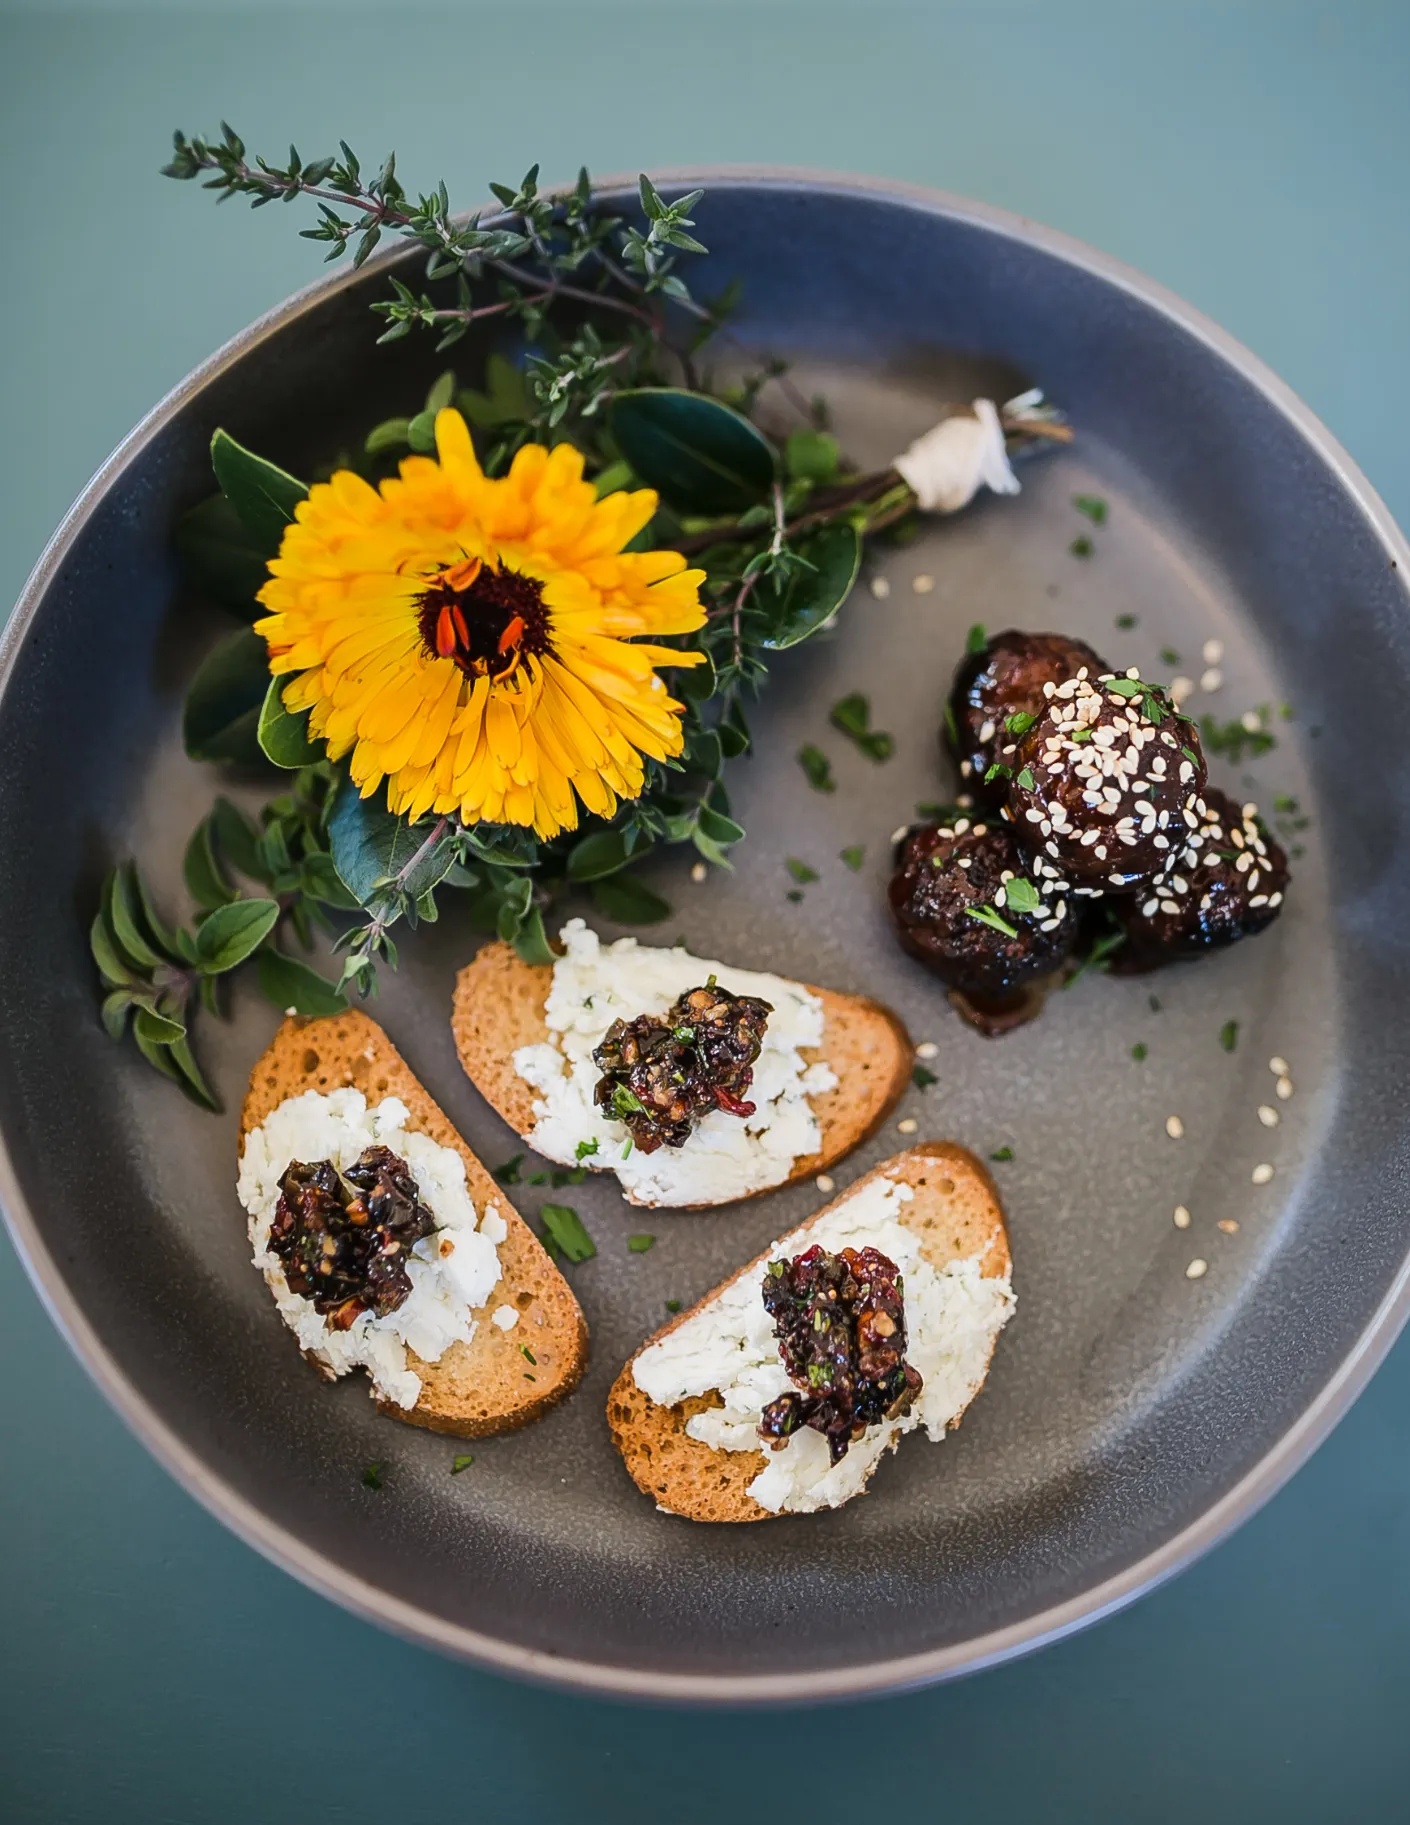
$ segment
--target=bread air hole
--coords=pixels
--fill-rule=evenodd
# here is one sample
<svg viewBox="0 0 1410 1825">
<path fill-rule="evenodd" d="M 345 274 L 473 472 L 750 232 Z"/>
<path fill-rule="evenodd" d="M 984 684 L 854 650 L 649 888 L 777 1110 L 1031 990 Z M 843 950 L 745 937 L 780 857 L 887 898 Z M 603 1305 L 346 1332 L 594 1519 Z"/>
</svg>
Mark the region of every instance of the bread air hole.
<svg viewBox="0 0 1410 1825">
<path fill-rule="evenodd" d="M 312 1075 L 318 1070 L 321 1060 L 318 1052 L 310 1048 L 305 1051 L 302 1062 L 302 1070 L 305 1075 Z"/>
</svg>

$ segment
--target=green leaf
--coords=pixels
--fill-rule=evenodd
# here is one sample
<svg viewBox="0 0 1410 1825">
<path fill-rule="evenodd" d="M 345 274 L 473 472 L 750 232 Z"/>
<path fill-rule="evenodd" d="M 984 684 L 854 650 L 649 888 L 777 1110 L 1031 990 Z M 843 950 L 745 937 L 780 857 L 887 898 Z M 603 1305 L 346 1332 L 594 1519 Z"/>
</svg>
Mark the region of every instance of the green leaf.
<svg viewBox="0 0 1410 1825">
<path fill-rule="evenodd" d="M 787 857 L 786 862 L 786 867 L 792 879 L 800 884 L 808 884 L 816 882 L 820 879 L 819 874 L 810 865 L 796 857 Z"/>
<path fill-rule="evenodd" d="M 669 505 L 688 514 L 713 516 L 738 513 L 764 498 L 776 477 L 774 449 L 749 420 L 712 397 L 675 388 L 639 388 L 617 393 L 610 408 L 611 429 L 619 450 L 645 486 L 654 488 Z"/>
<path fill-rule="evenodd" d="M 1042 903 L 1038 891 L 1028 879 L 1021 875 L 1016 875 L 1004 884 L 1005 902 L 1009 909 L 1018 914 L 1031 914 L 1037 911 Z"/>
<path fill-rule="evenodd" d="M 101 1010 L 104 1027 L 113 1040 L 120 1040 L 126 1029 L 128 1014 L 132 1004 L 132 997 L 128 989 L 118 988 L 104 998 Z"/>
<path fill-rule="evenodd" d="M 675 694 L 687 702 L 700 703 L 708 700 L 715 692 L 717 679 L 714 664 L 707 654 L 704 659 L 704 663 L 674 668 L 671 687 Z"/>
<path fill-rule="evenodd" d="M 115 988 L 134 986 L 138 979 L 125 959 L 120 957 L 108 927 L 106 913 L 101 910 L 95 917 L 90 928 L 90 949 L 104 982 Z M 108 890 L 105 885 L 104 902 L 106 907 Z"/>
<path fill-rule="evenodd" d="M 840 858 L 851 871 L 858 872 L 863 866 L 865 855 L 864 845 L 854 845 L 843 849 L 840 853 Z"/>
<path fill-rule="evenodd" d="M 468 421 L 477 427 L 489 428 L 506 423 L 525 421 L 532 411 L 523 374 L 503 355 L 495 352 L 486 361 L 484 392 L 463 388 L 457 396 L 457 405 Z"/>
<path fill-rule="evenodd" d="M 267 557 L 252 541 L 230 501 L 219 492 L 186 513 L 176 525 L 174 541 L 187 578 L 196 589 L 252 621 L 267 612 L 255 597 L 268 578 Z"/>
<path fill-rule="evenodd" d="M 568 876 L 575 881 L 585 882 L 600 879 L 617 872 L 631 860 L 623 831 L 615 830 L 604 830 L 590 834 L 575 845 L 568 858 Z"/>
<path fill-rule="evenodd" d="M 631 1235 L 627 1238 L 628 1251 L 637 1254 L 648 1252 L 656 1242 L 655 1234 L 639 1233 Z"/>
<path fill-rule="evenodd" d="M 389 814 L 380 795 L 363 800 L 350 780 L 342 781 L 329 823 L 330 852 L 338 875 L 363 908 L 369 904 L 388 881 L 409 871 L 399 885 L 411 899 L 418 900 L 442 880 L 455 858 L 448 826 L 443 839 L 422 853 L 435 827 L 435 821 L 411 825 L 406 818 Z"/>
<path fill-rule="evenodd" d="M 299 1015 L 321 1017 L 345 1011 L 348 1005 L 346 997 L 331 983 L 305 962 L 270 948 L 258 950 L 256 961 L 257 982 L 261 992 L 281 1012 L 292 1010 Z"/>
<path fill-rule="evenodd" d="M 134 964 L 148 970 L 159 967 L 164 959 L 149 940 L 142 926 L 135 883 L 135 869 L 129 864 L 115 869 L 109 878 L 106 901 L 110 933 L 115 939 L 120 953 L 125 955 Z"/>
<path fill-rule="evenodd" d="M 257 831 L 244 812 L 229 799 L 223 796 L 216 799 L 210 815 L 210 821 L 220 853 L 241 873 L 253 879 L 263 879 L 263 864 L 257 844 Z"/>
<path fill-rule="evenodd" d="M 547 1203 L 541 1207 L 540 1215 L 544 1224 L 546 1243 L 551 1244 L 550 1253 L 559 1252 L 571 1263 L 581 1263 L 596 1256 L 596 1247 L 575 1209 L 569 1206 Z"/>
<path fill-rule="evenodd" d="M 238 896 L 221 869 L 212 841 L 212 821 L 209 816 L 196 827 L 186 849 L 183 866 L 183 874 L 187 889 L 201 910 L 208 912 L 233 900 Z"/>
<path fill-rule="evenodd" d="M 278 920 L 280 908 L 274 900 L 259 898 L 236 900 L 211 912 L 198 931 L 196 941 L 199 968 L 206 974 L 222 974 L 240 964 L 263 942 Z"/>
<path fill-rule="evenodd" d="M 256 549 L 267 559 L 277 555 L 286 526 L 293 521 L 296 505 L 308 495 L 307 485 L 245 448 L 220 428 L 212 438 L 211 457 L 217 480 Z"/>
<path fill-rule="evenodd" d="M 498 1168 L 492 1169 L 491 1176 L 502 1186 L 508 1187 L 520 1183 L 520 1168 L 525 1157 L 524 1153 L 518 1153 Z"/>
<path fill-rule="evenodd" d="M 986 905 L 978 908 L 972 907 L 965 907 L 966 915 L 1010 938 L 1018 938 L 1017 930 L 1000 916 L 992 906 Z"/>
<path fill-rule="evenodd" d="M 331 855 L 324 851 L 316 851 L 304 859 L 300 869 L 300 884 L 303 891 L 311 898 L 322 904 L 345 910 L 356 910 L 358 903 L 342 881 L 334 865 Z"/>
<path fill-rule="evenodd" d="M 789 478 L 827 484 L 835 479 L 839 465 L 839 448 L 835 439 L 826 433 L 803 428 L 790 434 L 785 445 L 785 464 Z"/>
<path fill-rule="evenodd" d="M 671 916 L 672 907 L 636 878 L 625 873 L 594 882 L 591 892 L 594 905 L 603 916 L 622 924 L 657 924 Z"/>
<path fill-rule="evenodd" d="M 861 560 L 861 540 L 855 528 L 842 522 L 829 525 L 798 544 L 797 551 L 812 568 L 797 571 L 791 578 L 776 610 L 771 613 L 771 630 L 761 643 L 768 650 L 785 650 L 804 641 L 826 624 L 845 602 L 855 583 Z"/>
<path fill-rule="evenodd" d="M 825 753 L 813 744 L 806 744 L 798 752 L 797 759 L 804 772 L 810 786 L 815 790 L 830 793 L 836 791 L 836 782 L 832 775 L 830 760 Z"/>
<path fill-rule="evenodd" d="M 407 447 L 409 440 L 409 420 L 405 417 L 395 417 L 381 422 L 368 433 L 364 442 L 364 452 L 372 456 L 388 449 Z"/>
<path fill-rule="evenodd" d="M 323 758 L 323 746 L 312 741 L 307 733 L 309 712 L 291 712 L 284 706 L 283 693 L 291 679 L 289 675 L 269 677 L 267 659 L 264 669 L 265 686 L 257 719 L 257 746 L 271 762 L 283 769 L 294 770 L 313 764 Z"/>
<path fill-rule="evenodd" d="M 918 1063 L 913 1067 L 912 1080 L 914 1086 L 922 1091 L 939 1081 L 937 1075 L 924 1064 Z"/>
<path fill-rule="evenodd" d="M 732 819 L 704 805 L 698 815 L 698 831 L 715 844 L 727 846 L 738 843 L 746 834 L 744 828 Z"/>
<path fill-rule="evenodd" d="M 869 702 L 865 695 L 859 692 L 854 692 L 835 703 L 829 714 L 829 721 L 841 731 L 855 738 L 865 735 L 869 729 L 870 715 Z"/>
<path fill-rule="evenodd" d="M 987 643 L 987 637 L 984 624 L 978 624 L 971 625 L 966 638 L 966 654 L 973 654 L 982 651 Z"/>
<path fill-rule="evenodd" d="M 1089 494 L 1078 494 L 1073 497 L 1073 506 L 1096 525 L 1104 525 L 1108 516 L 1108 505 L 1104 498 Z"/>
<path fill-rule="evenodd" d="M 551 965 L 557 960 L 546 936 L 541 909 L 533 905 L 523 918 L 518 931 L 512 941 L 517 956 L 524 962 L 531 965 Z"/>
<path fill-rule="evenodd" d="M 134 1038 L 139 1050 L 146 1061 L 165 1076 L 178 1083 L 182 1082 L 182 1076 L 172 1056 L 170 1047 L 154 1041 L 134 1024 Z"/>
<path fill-rule="evenodd" d="M 434 414 L 451 405 L 456 390 L 456 376 L 453 369 L 446 369 L 432 384 L 427 394 L 424 408 L 426 412 Z"/>
<path fill-rule="evenodd" d="M 195 760 L 223 762 L 243 766 L 259 764 L 260 750 L 257 731 L 261 718 L 261 708 L 270 683 L 266 642 L 251 629 L 241 629 L 220 642 L 205 658 L 188 690 L 183 710 L 183 741 L 187 754 Z"/>
<path fill-rule="evenodd" d="M 475 1460 L 473 1454 L 465 1453 L 455 1454 L 452 1460 L 450 1474 L 457 1475 L 473 1465 Z"/>
<path fill-rule="evenodd" d="M 185 1035 L 186 1028 L 182 1022 L 162 1016 L 146 1006 L 137 1006 L 134 1023 L 134 1034 L 140 1039 L 144 1038 L 155 1046 L 168 1046 Z"/>
</svg>

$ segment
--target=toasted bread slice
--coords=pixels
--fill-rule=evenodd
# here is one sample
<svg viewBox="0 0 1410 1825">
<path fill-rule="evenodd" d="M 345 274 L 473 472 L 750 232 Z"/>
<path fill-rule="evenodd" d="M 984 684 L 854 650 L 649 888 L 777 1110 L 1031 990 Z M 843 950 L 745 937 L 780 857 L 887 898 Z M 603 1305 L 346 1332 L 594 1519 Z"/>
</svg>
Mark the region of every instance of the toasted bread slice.
<svg viewBox="0 0 1410 1825">
<path fill-rule="evenodd" d="M 801 1052 L 807 1064 L 824 1058 L 838 1080 L 832 1089 L 812 1093 L 808 1099 L 819 1124 L 821 1144 L 816 1153 L 796 1159 L 785 1183 L 793 1184 L 825 1170 L 874 1135 L 904 1093 L 913 1068 L 913 1045 L 904 1026 L 886 1007 L 868 999 L 806 985 L 824 1004 L 823 1046 Z M 552 981 L 552 966 L 524 964 L 507 943 L 491 942 L 457 975 L 451 1026 L 462 1065 L 476 1087 L 525 1142 L 532 1145 L 535 1090 L 514 1071 L 513 1052 L 549 1039 L 544 1011 Z M 677 1208 L 705 1208 L 707 1204 L 684 1204 Z M 771 1185 L 750 1196 L 779 1188 Z"/>
<path fill-rule="evenodd" d="M 377 1024 L 359 1010 L 317 1019 L 286 1018 L 254 1069 L 240 1119 L 242 1139 L 284 1101 L 311 1089 L 323 1093 L 350 1085 L 362 1091 L 372 1105 L 389 1095 L 399 1098 L 411 1113 L 410 1125 L 461 1155 L 469 1194 L 479 1211 L 495 1203 L 509 1231 L 498 1249 L 502 1275 L 490 1303 L 514 1305 L 521 1317 L 509 1332 L 488 1321 L 488 1307 L 470 1342 L 455 1341 L 436 1362 L 424 1362 L 408 1348 L 407 1363 L 421 1377 L 421 1394 L 410 1410 L 378 1397 L 379 1410 L 415 1425 L 468 1438 L 515 1429 L 537 1418 L 576 1387 L 587 1363 L 587 1325 L 572 1291 L 536 1237 Z M 534 1352 L 531 1372 L 522 1349 L 526 1344 Z"/>
<path fill-rule="evenodd" d="M 662 1508 L 680 1517 L 698 1521 L 743 1522 L 777 1518 L 748 1494 L 749 1487 L 766 1466 L 765 1451 L 722 1451 L 686 1434 L 686 1422 L 697 1413 L 722 1404 L 718 1395 L 693 1397 L 669 1407 L 655 1403 L 634 1383 L 633 1370 L 637 1355 L 707 1306 L 744 1275 L 760 1276 L 772 1250 L 766 1251 L 643 1344 L 616 1379 L 609 1394 L 607 1412 L 613 1438 L 635 1483 Z M 922 1253 L 939 1270 L 958 1259 L 977 1258 L 984 1278 L 1002 1278 L 1012 1271 L 1008 1237 L 996 1187 L 984 1166 L 968 1151 L 947 1141 L 921 1144 L 873 1169 L 811 1220 L 812 1224 L 872 1181 L 885 1176 L 908 1184 L 916 1195 L 897 1212 L 898 1220 L 922 1237 Z M 805 1245 L 810 1224 L 800 1226 Z M 949 1426 L 957 1426 L 962 1413 L 956 1413 Z"/>
</svg>

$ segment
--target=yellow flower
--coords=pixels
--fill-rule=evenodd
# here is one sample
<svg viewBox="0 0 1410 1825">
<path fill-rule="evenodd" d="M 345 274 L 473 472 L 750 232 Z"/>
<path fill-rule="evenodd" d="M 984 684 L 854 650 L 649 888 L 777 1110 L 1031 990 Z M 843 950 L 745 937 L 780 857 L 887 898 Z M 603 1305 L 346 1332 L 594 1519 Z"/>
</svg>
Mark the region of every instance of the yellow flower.
<svg viewBox="0 0 1410 1825">
<path fill-rule="evenodd" d="M 706 619 L 697 594 L 704 575 L 676 552 L 623 550 L 655 512 L 656 494 L 645 489 L 597 498 L 571 445 L 522 447 L 505 478 L 485 477 L 460 414 L 442 409 L 435 422 L 438 459 L 413 454 L 377 489 L 347 470 L 309 489 L 258 597 L 269 613 L 255 625 L 268 642 L 272 672 L 298 674 L 284 689 L 287 708 L 310 711 L 310 735 L 325 740 L 331 759 L 350 754 L 351 776 L 365 798 L 387 782 L 389 808 L 410 817 L 456 812 L 464 821 L 530 825 L 542 838 L 577 826 L 578 804 L 605 818 L 643 790 L 645 755 L 663 759 L 681 752 L 681 705 L 669 696 L 656 668 L 699 663 L 701 656 L 635 639 L 696 630 Z"/>
</svg>

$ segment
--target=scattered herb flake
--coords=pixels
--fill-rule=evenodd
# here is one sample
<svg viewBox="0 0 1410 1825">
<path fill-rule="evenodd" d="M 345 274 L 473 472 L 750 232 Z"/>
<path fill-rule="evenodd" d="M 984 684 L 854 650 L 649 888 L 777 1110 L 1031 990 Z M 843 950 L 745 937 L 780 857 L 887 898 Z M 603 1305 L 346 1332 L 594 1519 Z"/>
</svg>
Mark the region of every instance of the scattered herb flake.
<svg viewBox="0 0 1410 1825">
<path fill-rule="evenodd" d="M 521 1354 L 531 1365 L 537 1366 L 537 1359 L 528 1345 L 521 1342 L 518 1347 Z"/>
<path fill-rule="evenodd" d="M 791 877 L 800 884 L 809 884 L 817 882 L 820 878 L 819 874 L 805 862 L 795 857 L 788 857 L 786 861 L 786 867 Z"/>
<path fill-rule="evenodd" d="M 793 903 L 801 903 L 805 897 L 803 893 L 800 889 L 792 889 L 787 892 L 786 896 L 787 900 Z"/>
<path fill-rule="evenodd" d="M 829 713 L 829 720 L 833 726 L 849 736 L 856 738 L 866 734 L 870 726 L 870 710 L 869 701 L 865 695 L 859 692 L 854 692 L 836 702 Z"/>
<path fill-rule="evenodd" d="M 525 1157 L 524 1153 L 519 1153 L 503 1164 L 493 1170 L 491 1175 L 498 1184 L 507 1187 L 520 1183 L 520 1168 Z"/>
<path fill-rule="evenodd" d="M 997 777 L 1012 778 L 1012 769 L 1007 764 L 996 762 L 990 765 L 984 776 L 984 783 L 990 783 Z"/>
<path fill-rule="evenodd" d="M 1069 547 L 1070 553 L 1076 557 L 1084 559 L 1088 558 L 1093 554 L 1094 548 L 1092 540 L 1086 534 L 1081 534 L 1072 540 Z"/>
<path fill-rule="evenodd" d="M 1025 766 L 1018 775 L 1016 783 L 1024 790 L 1033 791 L 1036 787 L 1036 782 L 1031 769 Z"/>
<path fill-rule="evenodd" d="M 840 853 L 840 858 L 851 871 L 856 872 L 862 868 L 865 857 L 865 850 L 863 845 L 853 845 L 843 849 Z"/>
<path fill-rule="evenodd" d="M 1126 934 L 1121 931 L 1113 931 L 1104 934 L 1095 941 L 1086 955 L 1078 962 L 1077 966 L 1062 984 L 1064 990 L 1071 988 L 1087 970 L 1102 967 L 1108 957 L 1125 942 Z"/>
<path fill-rule="evenodd" d="M 527 1182 L 529 1186 L 534 1187 L 545 1185 L 549 1183 L 550 1177 L 549 1173 L 545 1171 L 536 1173 L 530 1176 Z"/>
<path fill-rule="evenodd" d="M 1227 756 L 1231 763 L 1237 765 L 1248 755 L 1259 756 L 1276 746 L 1276 737 L 1260 722 L 1249 728 L 1242 717 L 1221 724 L 1215 717 L 1203 717 L 1199 725 L 1205 746 L 1210 752 Z"/>
<path fill-rule="evenodd" d="M 1220 1032 L 1220 1045 L 1228 1053 L 1233 1053 L 1237 1047 L 1239 1024 L 1237 1020 L 1230 1020 L 1224 1024 Z"/>
<path fill-rule="evenodd" d="M 916 1063 L 912 1073 L 912 1081 L 915 1087 L 922 1091 L 939 1081 L 937 1075 L 921 1063 Z"/>
<path fill-rule="evenodd" d="M 979 908 L 969 907 L 965 909 L 968 916 L 1011 938 L 1018 938 L 1017 930 L 1000 916 L 998 912 L 989 904 Z"/>
<path fill-rule="evenodd" d="M 629 1158 L 633 1150 L 633 1143 L 629 1137 L 623 1147 L 620 1157 L 624 1160 Z"/>
<path fill-rule="evenodd" d="M 1274 797 L 1273 806 L 1275 812 L 1287 814 L 1295 813 L 1298 808 L 1298 800 L 1293 796 L 1282 794 Z"/>
<path fill-rule="evenodd" d="M 457 1475 L 472 1466 L 475 1460 L 473 1454 L 464 1453 L 453 1456 L 450 1472 L 453 1475 Z"/>
<path fill-rule="evenodd" d="M 827 755 L 814 744 L 805 744 L 798 752 L 797 759 L 805 774 L 809 785 L 816 791 L 830 793 L 836 791 L 836 782 L 832 774 L 830 761 Z"/>
<path fill-rule="evenodd" d="M 1093 739 L 1094 730 L 1088 728 L 1081 728 L 1071 732 L 1070 739 L 1076 744 Z"/>
<path fill-rule="evenodd" d="M 1130 613 L 1122 613 L 1115 618 L 1115 624 L 1118 629 L 1128 631 L 1138 626 L 1138 617 Z"/>
<path fill-rule="evenodd" d="M 1145 688 L 1139 680 L 1123 677 L 1108 680 L 1103 688 L 1112 694 L 1127 699 L 1131 699 L 1141 694 Z"/>
<path fill-rule="evenodd" d="M 656 1238 L 654 1234 L 639 1233 L 631 1235 L 626 1239 L 629 1252 L 636 1254 L 642 1254 L 649 1251 L 655 1243 Z"/>
<path fill-rule="evenodd" d="M 982 651 L 987 643 L 987 636 L 984 624 L 976 623 L 969 628 L 966 639 L 966 652 L 970 654 Z"/>
<path fill-rule="evenodd" d="M 682 1302 L 678 1299 L 670 1299 L 665 1302 L 666 1310 L 672 1314 L 679 1313 L 682 1308 Z"/>
<path fill-rule="evenodd" d="M 1031 914 L 1041 906 L 1041 896 L 1031 882 L 1024 876 L 1016 875 L 1004 884 L 1006 905 L 1013 911 L 1020 914 Z"/>
<path fill-rule="evenodd" d="M 1173 667 L 1180 663 L 1180 654 L 1173 648 L 1167 646 L 1160 649 L 1160 657 L 1163 664 Z"/>
<path fill-rule="evenodd" d="M 1038 712 L 1018 711 L 1006 717 L 1004 725 L 1007 731 L 1018 737 L 1024 736 L 1038 719 Z"/>
<path fill-rule="evenodd" d="M 599 1140 L 594 1136 L 592 1139 L 580 1141 L 576 1144 L 575 1153 L 576 1157 L 579 1162 L 598 1153 L 599 1147 Z"/>
<path fill-rule="evenodd" d="M 958 747 L 959 740 L 957 723 L 953 705 L 947 698 L 944 710 L 944 720 L 946 732 L 952 746 Z"/>
<path fill-rule="evenodd" d="M 549 1203 L 541 1207 L 540 1213 L 545 1229 L 545 1240 L 552 1256 L 557 1250 L 571 1263 L 581 1263 L 597 1255 L 596 1247 L 575 1209 L 571 1206 Z"/>
<path fill-rule="evenodd" d="M 1143 1062 L 1146 1058 L 1148 1054 L 1148 1047 L 1142 1042 L 1138 1042 L 1131 1047 L 1131 1057 L 1137 1062 Z"/>
<path fill-rule="evenodd" d="M 1148 997 L 1148 1005 L 1152 1013 L 1159 1013 L 1162 1009 L 1162 1005 L 1158 997 L 1151 993 Z"/>
<path fill-rule="evenodd" d="M 1099 526 L 1105 524 L 1108 516 L 1108 505 L 1104 498 L 1089 494 L 1078 494 L 1073 497 L 1073 506 L 1094 524 Z"/>
<path fill-rule="evenodd" d="M 1013 1160 L 1014 1156 L 1013 1148 L 1007 1144 L 992 1151 L 989 1157 L 993 1162 L 1005 1163 Z"/>
<path fill-rule="evenodd" d="M 364 1486 L 372 1490 L 379 1491 L 384 1487 L 383 1465 L 379 1463 L 374 1463 L 367 1466 L 363 1471 L 361 1480 Z"/>
<path fill-rule="evenodd" d="M 1283 720 L 1292 720 L 1294 717 L 1294 711 L 1291 703 L 1286 701 L 1281 704 L 1279 714 Z"/>
</svg>

